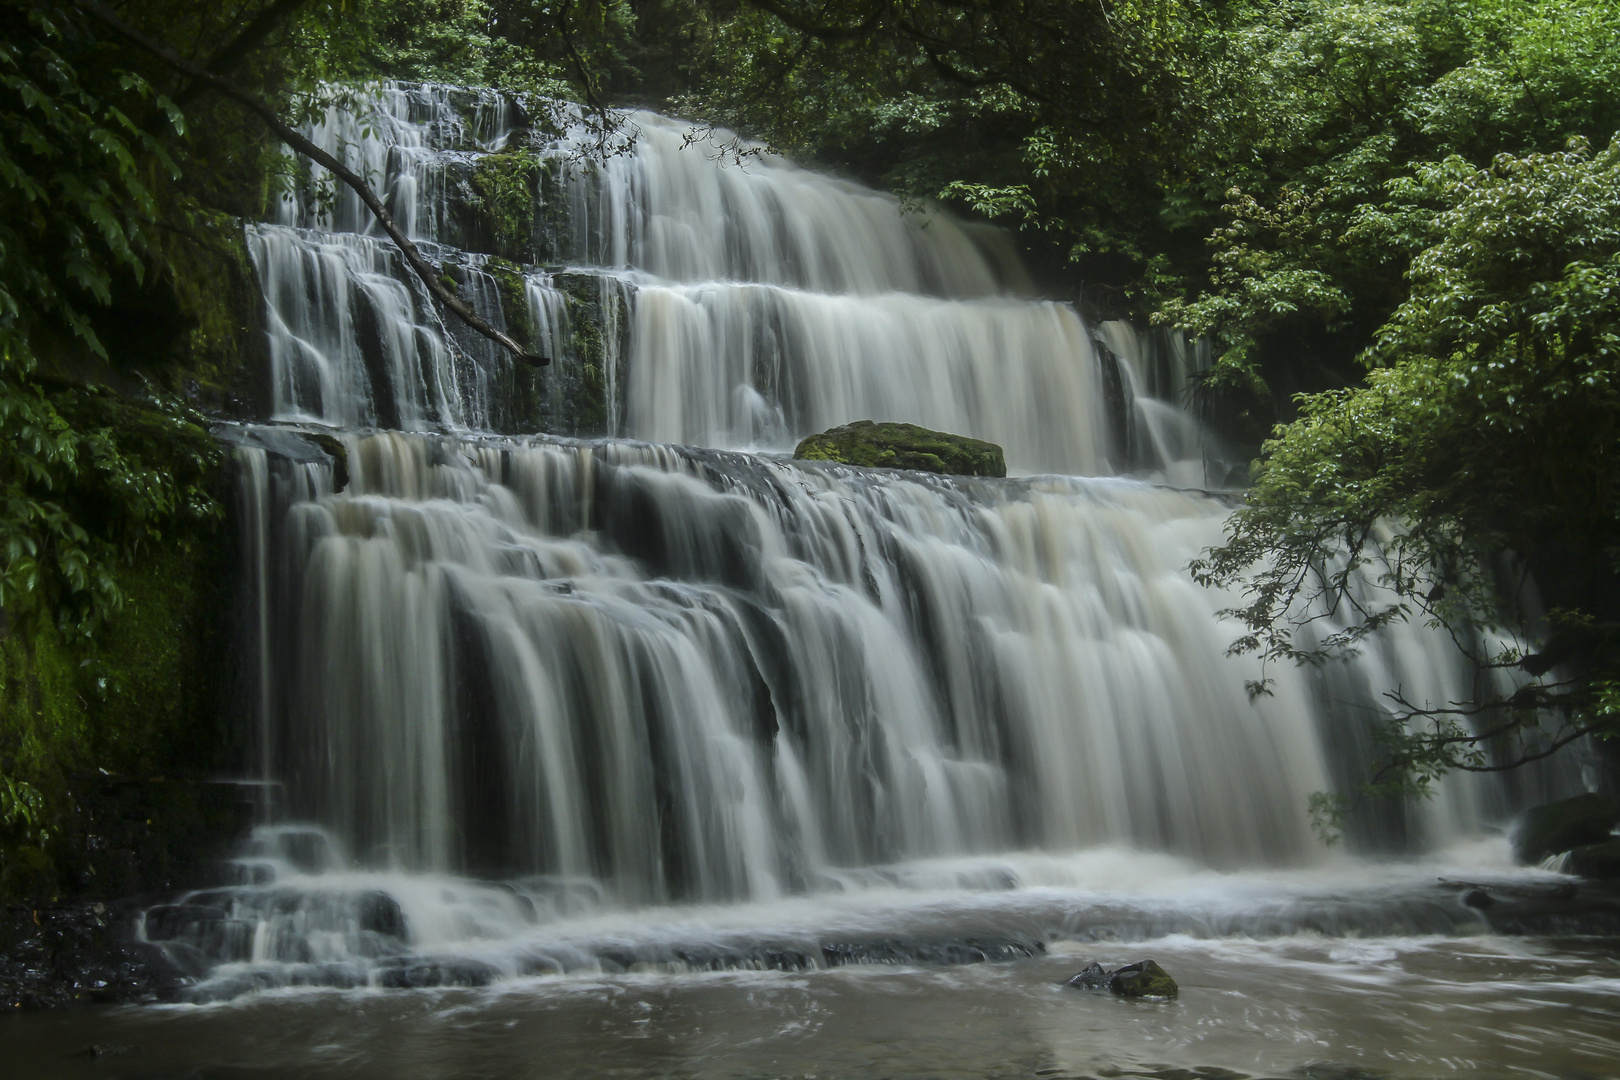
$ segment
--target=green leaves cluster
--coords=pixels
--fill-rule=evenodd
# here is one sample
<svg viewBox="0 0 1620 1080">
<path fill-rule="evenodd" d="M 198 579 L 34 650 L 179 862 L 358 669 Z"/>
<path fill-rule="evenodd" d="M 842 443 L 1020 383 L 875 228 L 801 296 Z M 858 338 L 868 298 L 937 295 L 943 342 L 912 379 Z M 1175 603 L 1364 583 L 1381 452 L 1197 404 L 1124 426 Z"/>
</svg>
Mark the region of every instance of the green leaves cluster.
<svg viewBox="0 0 1620 1080">
<path fill-rule="evenodd" d="M 35 9 L 6 8 L 7 35 L 0 43 L 0 608 L 13 624 L 48 618 L 69 636 L 91 635 L 122 603 L 108 564 L 117 557 L 130 558 L 141 543 L 160 538 L 162 523 L 178 514 L 216 514 L 212 498 L 199 484 L 212 449 L 194 447 L 195 476 L 179 476 L 147 466 L 114 419 L 110 396 L 53 388 L 65 356 L 80 352 L 105 362 L 109 354 L 94 313 L 108 304 L 119 281 L 139 285 L 162 266 L 154 233 L 158 211 L 155 186 L 174 177 L 175 165 L 162 143 L 134 118 L 132 107 L 155 107 L 175 133 L 184 130 L 177 110 L 137 74 L 112 68 L 96 72 L 96 86 L 80 76 L 99 51 L 81 27 Z M 161 444 L 199 431 L 178 404 L 166 401 L 141 410 L 158 429 L 138 435 Z"/>
<path fill-rule="evenodd" d="M 6 35 L 0 42 L 0 197 L 5 212 L 0 215 L 0 363 L 7 374 L 28 375 L 37 363 L 31 335 L 48 320 L 65 327 L 98 356 L 107 352 L 83 311 L 85 302 L 108 304 L 114 272 L 125 269 L 139 282 L 147 270 L 141 257 L 156 210 L 147 172 L 154 167 L 173 175 L 174 166 L 163 146 L 129 116 L 120 100 L 97 92 L 80 81 L 78 66 L 89 57 L 62 55 L 65 29 L 42 10 L 6 8 Z M 114 72 L 119 97 L 143 102 L 153 96 L 151 88 L 136 73 Z M 160 98 L 171 123 L 182 129 L 178 110 Z"/>
<path fill-rule="evenodd" d="M 1605 143 L 1620 127 L 1620 56 L 1611 45 L 1620 33 L 1620 9 L 1607 5 L 1551 0 L 1520 4 L 1458 0 L 1310 0 L 1242 5 L 1221 53 L 1223 100 L 1211 103 L 1210 138 L 1194 147 L 1188 167 L 1203 158 L 1225 181 L 1221 226 L 1212 231 L 1208 285 L 1162 304 L 1154 318 L 1215 340 L 1218 358 L 1207 388 L 1250 391 L 1257 435 L 1265 417 L 1286 418 L 1288 409 L 1275 390 L 1312 389 L 1355 375 L 1349 361 L 1408 294 L 1405 276 L 1413 258 L 1441 238 L 1437 216 L 1458 173 L 1485 166 L 1498 154 L 1556 151 L 1572 136 Z M 1299 353 L 1336 370 L 1326 381 L 1300 375 Z"/>
<path fill-rule="evenodd" d="M 1559 152 L 1500 157 L 1482 170 L 1454 158 L 1420 171 L 1416 180 L 1444 205 L 1431 221 L 1435 242 L 1412 259 L 1409 297 L 1394 310 L 1363 358 L 1371 367 L 1363 385 L 1300 398 L 1300 417 L 1266 442 L 1246 504 L 1232 519 L 1228 542 L 1193 566 L 1207 584 L 1243 584 L 1246 605 L 1231 612 L 1249 628 L 1235 648 L 1272 660 L 1323 661 L 1395 618 L 1420 617 L 1451 628 L 1486 666 L 1521 667 L 1540 678 L 1508 696 L 1461 703 L 1397 701 L 1399 721 L 1385 732 L 1385 781 L 1420 792 L 1448 768 L 1485 769 L 1534 757 L 1579 735 L 1617 729 L 1613 685 L 1620 668 L 1613 633 L 1613 583 L 1620 568 L 1620 140 L 1595 156 L 1582 140 Z M 1543 660 L 1510 645 L 1480 646 L 1469 635 L 1483 628 L 1534 631 L 1534 613 L 1520 608 L 1525 575 L 1533 575 L 1556 610 Z M 1358 585 L 1363 570 L 1377 578 L 1377 591 Z"/>
<path fill-rule="evenodd" d="M 480 220 L 489 222 L 495 233 L 493 238 L 498 249 L 517 257 L 523 257 L 531 243 L 542 163 L 535 154 L 525 149 L 483 156 L 474 167 L 471 178 Z"/>
</svg>

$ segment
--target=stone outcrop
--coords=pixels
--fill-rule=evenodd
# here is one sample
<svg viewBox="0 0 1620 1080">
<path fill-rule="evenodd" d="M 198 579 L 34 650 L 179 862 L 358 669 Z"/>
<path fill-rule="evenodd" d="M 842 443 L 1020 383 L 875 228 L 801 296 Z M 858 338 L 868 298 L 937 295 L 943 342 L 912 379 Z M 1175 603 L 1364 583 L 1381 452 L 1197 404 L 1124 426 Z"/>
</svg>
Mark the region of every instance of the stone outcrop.
<svg viewBox="0 0 1620 1080">
<path fill-rule="evenodd" d="M 1548 857 L 1587 845 L 1605 844 L 1620 820 L 1620 797 L 1589 793 L 1527 810 L 1515 819 L 1511 832 L 1515 858 L 1522 864 L 1535 864 Z"/>
<path fill-rule="evenodd" d="M 828 461 L 867 467 L 903 469 L 942 474 L 990 477 L 1005 477 L 1006 468 L 1003 450 L 996 444 L 963 436 L 940 432 L 905 423 L 879 423 L 863 420 L 829 430 L 802 440 L 795 451 L 795 459 Z"/>
<path fill-rule="evenodd" d="M 1094 961 L 1064 984 L 1070 987 L 1087 990 L 1107 990 L 1115 995 L 1130 998 L 1173 998 L 1179 996 L 1179 987 L 1173 978 L 1155 961 L 1149 959 L 1108 971 L 1099 963 Z"/>
</svg>

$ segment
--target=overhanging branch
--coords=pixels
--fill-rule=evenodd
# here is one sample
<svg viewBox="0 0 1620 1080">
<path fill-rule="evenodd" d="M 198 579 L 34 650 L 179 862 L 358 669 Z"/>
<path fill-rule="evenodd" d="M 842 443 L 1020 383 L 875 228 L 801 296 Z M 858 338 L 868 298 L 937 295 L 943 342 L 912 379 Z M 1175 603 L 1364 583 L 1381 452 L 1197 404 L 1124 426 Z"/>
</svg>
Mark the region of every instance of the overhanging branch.
<svg viewBox="0 0 1620 1080">
<path fill-rule="evenodd" d="M 490 325 L 441 282 L 437 271 L 391 217 L 378 195 L 362 177 L 282 120 L 272 107 L 225 79 L 189 61 L 124 22 L 117 15 L 95 0 L 75 0 L 76 6 L 177 71 L 235 101 L 258 116 L 286 144 L 323 167 L 358 194 L 432 296 L 474 330 L 509 351 L 515 358 L 531 365 L 546 365 L 550 360 L 527 351 L 512 338 Z"/>
</svg>

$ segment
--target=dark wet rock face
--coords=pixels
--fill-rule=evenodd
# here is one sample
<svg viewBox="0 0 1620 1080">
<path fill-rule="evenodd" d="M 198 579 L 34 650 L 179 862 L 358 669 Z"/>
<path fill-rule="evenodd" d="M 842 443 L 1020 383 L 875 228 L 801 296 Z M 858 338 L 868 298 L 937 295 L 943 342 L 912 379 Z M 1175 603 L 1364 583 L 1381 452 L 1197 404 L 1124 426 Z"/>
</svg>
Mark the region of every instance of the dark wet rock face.
<svg viewBox="0 0 1620 1080">
<path fill-rule="evenodd" d="M 1611 839 L 1604 842 L 1579 846 L 1570 850 L 1565 868 L 1570 873 L 1586 878 L 1603 881 L 1620 881 L 1620 839 Z"/>
<path fill-rule="evenodd" d="M 1599 845 L 1608 842 L 1612 831 L 1620 821 L 1620 797 L 1588 793 L 1525 811 L 1513 822 L 1512 837 L 1515 857 L 1523 864 L 1535 864 L 1550 856 L 1588 845 Z"/>
<path fill-rule="evenodd" d="M 1098 962 L 1094 961 L 1083 970 L 1068 981 L 1066 985 L 1072 987 L 1089 990 L 1100 990 L 1108 988 L 1111 976 Z"/>
<path fill-rule="evenodd" d="M 796 459 L 828 461 L 867 467 L 904 469 L 942 474 L 1005 478 L 1006 468 L 1003 448 L 993 443 L 936 431 L 909 424 L 857 421 L 807 438 L 800 442 L 794 454 Z"/>
<path fill-rule="evenodd" d="M 0 1008 L 54 1008 L 89 1002 L 149 1002 L 169 999 L 181 986 L 185 978 L 159 947 L 135 940 L 135 907 L 88 901 L 37 908 L 16 906 L 0 909 Z"/>
</svg>

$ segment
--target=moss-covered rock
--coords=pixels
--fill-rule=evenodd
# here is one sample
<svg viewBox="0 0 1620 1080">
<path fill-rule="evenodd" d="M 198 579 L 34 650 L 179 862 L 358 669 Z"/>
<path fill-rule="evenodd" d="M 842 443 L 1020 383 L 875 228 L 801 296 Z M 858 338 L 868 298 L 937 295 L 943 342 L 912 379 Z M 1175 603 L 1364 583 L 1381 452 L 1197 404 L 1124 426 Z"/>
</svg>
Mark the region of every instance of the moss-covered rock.
<svg viewBox="0 0 1620 1080">
<path fill-rule="evenodd" d="M 1142 997 L 1178 997 L 1179 988 L 1176 982 L 1165 970 L 1152 960 L 1146 960 L 1115 970 L 1109 983 L 1109 990 L 1116 995 L 1133 998 Z"/>
<path fill-rule="evenodd" d="M 828 461 L 867 467 L 906 469 L 943 474 L 994 477 L 1005 477 L 1006 468 L 1003 450 L 996 444 L 963 436 L 935 431 L 911 424 L 858 421 L 807 438 L 800 442 L 794 454 L 796 459 Z"/>
<path fill-rule="evenodd" d="M 474 249 L 521 260 L 535 257 L 536 208 L 540 201 L 543 167 L 541 159 L 527 148 L 479 156 L 466 180 L 470 188 L 465 207 L 471 226 L 468 239 Z"/>
<path fill-rule="evenodd" d="M 623 396 L 612 393 L 612 386 L 624 386 L 629 312 L 626 290 L 618 281 L 583 271 L 554 274 L 553 284 L 565 297 L 568 327 L 563 346 L 548 376 L 550 432 L 586 438 L 600 436 L 622 427 Z"/>
<path fill-rule="evenodd" d="M 1589 793 L 1527 810 L 1516 819 L 1511 830 L 1515 858 L 1521 863 L 1531 864 L 1580 846 L 1605 843 L 1620 820 L 1620 797 Z"/>
</svg>

